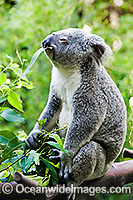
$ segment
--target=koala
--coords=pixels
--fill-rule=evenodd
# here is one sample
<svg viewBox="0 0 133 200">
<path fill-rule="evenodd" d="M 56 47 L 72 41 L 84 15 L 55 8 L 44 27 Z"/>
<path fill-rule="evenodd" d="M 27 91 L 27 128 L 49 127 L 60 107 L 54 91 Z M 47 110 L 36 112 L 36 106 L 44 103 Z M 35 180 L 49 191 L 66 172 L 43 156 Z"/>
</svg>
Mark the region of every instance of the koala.
<svg viewBox="0 0 133 200">
<path fill-rule="evenodd" d="M 45 49 L 47 55 L 53 66 L 48 103 L 41 114 L 38 120 L 46 119 L 43 129 L 47 131 L 51 131 L 55 127 L 57 122 L 61 125 L 68 124 L 68 128 L 66 132 L 59 132 L 60 136 L 65 138 L 64 147 L 69 153 L 69 155 L 63 151 L 60 156 L 61 160 L 61 166 L 59 175 L 67 181 L 68 185 L 72 183 L 77 186 L 81 185 L 84 181 L 95 179 L 104 175 L 118 156 L 120 153 L 124 143 L 126 132 L 126 107 L 123 99 L 117 87 L 103 66 L 112 54 L 110 47 L 106 44 L 102 38 L 94 34 L 90 34 L 84 30 L 76 28 L 70 28 L 63 30 L 57 31 L 46 37 L 42 43 L 42 45 Z M 38 122 L 29 135 L 26 141 L 29 148 L 38 148 L 38 136 L 42 134 Z"/>
</svg>

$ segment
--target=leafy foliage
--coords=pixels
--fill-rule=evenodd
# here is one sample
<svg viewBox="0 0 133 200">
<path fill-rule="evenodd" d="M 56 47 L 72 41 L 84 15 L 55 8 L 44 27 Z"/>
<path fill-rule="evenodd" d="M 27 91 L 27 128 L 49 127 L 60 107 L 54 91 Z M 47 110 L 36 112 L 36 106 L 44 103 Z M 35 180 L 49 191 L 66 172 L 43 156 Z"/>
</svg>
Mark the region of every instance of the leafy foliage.
<svg viewBox="0 0 133 200">
<path fill-rule="evenodd" d="M 20 89 L 22 87 L 26 87 L 27 89 L 31 89 L 33 88 L 33 84 L 29 82 L 26 78 L 24 80 L 20 78 L 22 73 L 22 66 L 20 66 L 16 63 L 13 63 L 13 59 L 12 58 L 8 56 L 9 60 L 10 58 L 10 63 L 5 67 L 1 65 L 0 66 L 0 105 L 1 103 L 0 111 L 0 116 L 7 120 L 8 121 L 13 122 L 17 122 L 24 123 L 24 119 L 19 113 L 18 115 L 19 110 L 20 112 L 24 112 L 23 110 L 22 101 L 20 95 L 16 91 Z M 23 66 L 23 62 L 26 60 L 23 60 L 22 64 Z M 12 108 L 14 109 L 11 109 Z"/>
<path fill-rule="evenodd" d="M 18 161 L 17 171 L 22 171 L 24 174 L 29 175 L 33 179 L 35 178 L 34 177 L 38 176 L 38 180 L 40 184 L 44 186 L 51 185 L 56 185 L 59 181 L 58 173 L 60 165 L 60 159 L 59 157 L 55 158 L 55 149 L 59 149 L 58 154 L 62 151 L 64 151 L 69 154 L 66 150 L 63 149 L 63 144 L 64 140 L 60 138 L 58 134 L 56 132 L 67 128 L 67 126 L 62 127 L 64 128 L 59 129 L 55 129 L 49 133 L 45 131 L 40 137 L 39 141 L 40 145 L 39 149 L 30 151 L 26 150 L 26 143 L 22 140 L 18 138 L 15 134 L 11 132 L 6 130 L 0 132 L 1 153 L 0 162 L 1 166 L 0 167 L 0 178 L 1 182 L 6 182 L 12 179 L 12 176 L 16 169 L 15 168 L 13 169 L 14 163 L 15 165 Z M 5 171 L 6 169 L 6 173 L 5 175 Z M 53 158 L 54 155 L 54 160 Z"/>
</svg>

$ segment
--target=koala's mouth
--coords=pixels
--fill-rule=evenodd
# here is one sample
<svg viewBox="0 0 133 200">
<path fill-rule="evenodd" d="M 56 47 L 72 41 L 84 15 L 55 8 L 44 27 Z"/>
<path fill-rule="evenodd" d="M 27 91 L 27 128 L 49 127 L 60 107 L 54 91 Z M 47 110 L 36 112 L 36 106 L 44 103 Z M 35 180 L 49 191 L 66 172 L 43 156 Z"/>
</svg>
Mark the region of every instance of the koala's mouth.
<svg viewBox="0 0 133 200">
<path fill-rule="evenodd" d="M 55 48 L 52 46 L 50 46 L 45 48 L 44 47 L 45 51 L 49 57 L 50 59 L 55 60 Z"/>
</svg>

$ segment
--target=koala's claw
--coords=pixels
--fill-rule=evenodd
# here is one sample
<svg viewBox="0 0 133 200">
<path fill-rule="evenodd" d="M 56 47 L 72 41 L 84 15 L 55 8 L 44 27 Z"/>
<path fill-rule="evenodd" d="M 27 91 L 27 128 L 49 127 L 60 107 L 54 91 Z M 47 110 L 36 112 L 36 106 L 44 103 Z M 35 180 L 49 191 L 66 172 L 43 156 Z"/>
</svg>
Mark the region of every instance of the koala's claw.
<svg viewBox="0 0 133 200">
<path fill-rule="evenodd" d="M 72 190 L 71 191 L 67 197 L 67 200 L 75 200 L 76 198 L 76 189 L 77 185 L 76 182 L 75 182 L 71 180 L 67 182 L 67 187 L 72 188 L 74 189 Z M 71 187 L 72 186 L 74 187 Z"/>
<path fill-rule="evenodd" d="M 71 192 L 68 196 L 67 199 L 70 200 L 75 200 L 76 198 L 76 193 Z"/>
<path fill-rule="evenodd" d="M 70 175 L 72 171 L 71 164 L 71 159 L 67 157 L 62 156 L 61 167 L 60 168 L 59 177 L 62 178 L 63 177 L 66 181 L 69 180 L 69 173 Z"/>
<path fill-rule="evenodd" d="M 65 180 L 69 180 L 69 173 L 70 175 L 72 171 L 71 166 L 71 164 L 69 162 L 69 165 L 65 167 L 64 172 L 64 178 Z"/>
<path fill-rule="evenodd" d="M 59 175 L 60 178 L 62 178 L 64 173 L 63 174 L 64 168 L 64 167 L 63 163 L 61 163 Z"/>
</svg>

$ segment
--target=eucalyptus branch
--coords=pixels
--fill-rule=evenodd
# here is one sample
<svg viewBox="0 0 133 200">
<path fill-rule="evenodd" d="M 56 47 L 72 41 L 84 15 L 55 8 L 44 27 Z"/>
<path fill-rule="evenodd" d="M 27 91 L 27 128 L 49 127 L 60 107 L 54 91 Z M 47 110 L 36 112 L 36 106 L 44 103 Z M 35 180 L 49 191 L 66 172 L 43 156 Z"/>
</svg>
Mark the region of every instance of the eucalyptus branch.
<svg viewBox="0 0 133 200">
<path fill-rule="evenodd" d="M 31 151 L 29 150 L 25 153 L 23 154 L 25 155 L 23 155 L 15 161 L 10 165 L 5 168 L 1 170 L 0 169 L 0 173 L 10 168 L 11 167 L 24 157 Z"/>
</svg>

